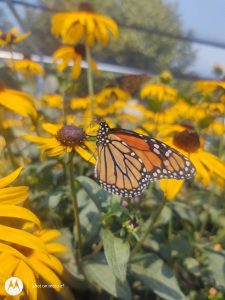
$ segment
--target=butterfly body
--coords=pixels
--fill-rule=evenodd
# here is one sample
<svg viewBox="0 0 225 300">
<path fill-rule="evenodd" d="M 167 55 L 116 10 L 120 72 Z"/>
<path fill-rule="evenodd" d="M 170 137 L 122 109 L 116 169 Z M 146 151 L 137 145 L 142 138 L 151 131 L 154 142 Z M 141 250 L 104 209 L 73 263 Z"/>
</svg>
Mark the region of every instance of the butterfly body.
<svg viewBox="0 0 225 300">
<path fill-rule="evenodd" d="M 184 156 L 174 149 L 163 143 L 153 138 L 124 129 L 110 128 L 106 122 L 102 120 L 97 136 L 97 146 L 98 156 L 95 170 L 95 174 L 103 188 L 109 192 L 125 197 L 133 197 L 141 194 L 144 189 L 148 186 L 149 182 L 165 178 L 182 179 L 187 179 L 192 178 L 195 172 L 195 169 L 191 162 Z"/>
</svg>

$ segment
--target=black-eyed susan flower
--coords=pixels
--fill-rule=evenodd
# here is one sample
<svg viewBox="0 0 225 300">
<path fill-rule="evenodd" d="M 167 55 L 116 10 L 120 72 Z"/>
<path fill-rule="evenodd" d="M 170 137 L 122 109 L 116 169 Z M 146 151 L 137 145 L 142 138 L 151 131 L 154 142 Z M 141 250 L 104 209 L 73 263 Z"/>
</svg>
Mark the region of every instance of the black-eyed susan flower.
<svg viewBox="0 0 225 300">
<path fill-rule="evenodd" d="M 16 71 L 26 77 L 39 75 L 43 76 L 45 73 L 45 72 L 42 66 L 38 63 L 33 61 L 29 58 L 25 58 L 22 60 L 16 61 L 12 63 L 13 62 L 9 62 L 8 64 L 10 68 Z"/>
<path fill-rule="evenodd" d="M 72 125 L 64 125 L 45 123 L 43 126 L 44 130 L 53 135 L 50 137 L 43 137 L 28 135 L 23 135 L 24 138 L 35 143 L 40 144 L 40 148 L 43 155 L 45 152 L 50 156 L 57 156 L 62 154 L 66 152 L 70 152 L 74 150 L 83 158 L 88 161 L 94 164 L 96 159 L 92 156 L 95 150 L 95 146 L 93 142 L 87 140 L 87 135 L 92 134 L 97 131 L 97 127 L 90 127 L 85 130 L 81 127 L 79 127 Z"/>
<path fill-rule="evenodd" d="M 36 237 L 40 244 L 45 244 L 46 252 L 30 249 L 24 246 L 12 246 L 0 243 L 0 266 L 1 264 L 0 277 L 4 283 L 9 277 L 18 277 L 22 281 L 24 286 L 23 293 L 19 295 L 16 299 L 24 299 L 25 296 L 32 300 L 45 299 L 49 299 L 47 294 L 45 298 L 44 292 L 40 293 L 39 285 L 44 283 L 50 285 L 55 292 L 59 292 L 64 285 L 60 279 L 64 269 L 62 264 L 55 254 L 65 252 L 66 249 L 64 245 L 53 241 L 54 239 L 60 235 L 60 232 L 56 230 L 44 230 L 42 231 L 34 231 L 32 235 Z M 5 296 L 4 300 L 9 299 L 4 289 L 0 285 L 0 295 Z"/>
<path fill-rule="evenodd" d="M 72 70 L 72 77 L 73 79 L 77 79 L 80 75 L 81 71 L 81 64 L 82 60 L 85 60 L 86 56 L 85 50 L 85 46 L 83 44 L 79 44 L 73 47 L 62 47 L 55 51 L 53 55 L 53 59 L 57 64 L 57 70 L 62 73 L 69 64 L 71 62 L 73 63 Z M 94 60 L 92 58 L 91 60 L 92 70 L 97 71 L 97 66 Z"/>
<path fill-rule="evenodd" d="M 145 85 L 144 85 L 142 89 L 141 88 L 141 93 L 140 93 L 142 98 L 148 97 L 148 98 L 160 101 L 174 102 L 177 98 L 177 90 L 165 84 L 161 83 L 150 83 Z"/>
<path fill-rule="evenodd" d="M 35 101 L 35 97 L 32 95 L 28 93 L 6 88 L 1 84 L 0 85 L 0 106 L 2 106 L 18 114 L 26 117 L 29 116 L 33 118 L 37 118 L 37 112 L 34 106 L 33 102 Z"/>
<path fill-rule="evenodd" d="M 63 43 L 68 44 L 72 44 L 74 45 L 83 40 L 86 43 L 91 47 L 96 41 L 104 45 L 108 44 L 110 32 L 115 38 L 118 36 L 118 27 L 116 23 L 110 18 L 96 13 L 90 4 L 86 4 L 81 4 L 78 11 L 72 12 L 59 13 L 55 14 L 52 18 L 52 32 L 56 37 L 60 37 Z"/>
<path fill-rule="evenodd" d="M 131 95 L 127 92 L 116 86 L 109 86 L 105 88 L 97 94 L 96 98 L 97 103 L 105 103 L 109 105 L 113 104 L 116 100 L 127 102 L 130 98 L 131 100 Z"/>
<path fill-rule="evenodd" d="M 223 161 L 215 155 L 205 150 L 204 149 L 204 141 L 199 136 L 195 130 L 190 126 L 183 125 L 183 128 L 174 132 L 172 137 L 165 139 L 164 138 L 165 142 L 185 155 L 194 165 L 196 169 L 196 174 L 195 179 L 200 181 L 207 187 L 208 187 L 213 178 L 219 177 L 225 180 L 225 162 Z M 182 186 L 183 181 L 173 180 L 161 180 L 160 185 L 166 195 L 167 199 L 172 199 L 180 189 Z"/>
<path fill-rule="evenodd" d="M 25 33 L 20 35 L 18 29 L 14 27 L 7 32 L 2 32 L 0 29 L 0 46 L 12 46 L 10 45 L 16 44 L 27 38 L 30 34 L 30 32 Z"/>
<path fill-rule="evenodd" d="M 27 209 L 22 207 L 21 204 L 27 199 L 28 195 L 28 186 L 19 186 L 13 187 L 9 186 L 19 175 L 23 168 L 24 167 L 20 167 L 9 175 L 4 177 L 0 179 L 0 253 L 1 251 L 1 247 L 4 247 L 5 243 L 20 246 L 24 246 L 28 248 L 45 252 L 47 251 L 43 243 L 39 243 L 38 239 L 30 233 L 24 230 L 17 228 L 21 222 L 31 222 L 40 228 L 40 221 L 32 212 Z M 13 219 L 18 219 L 17 223 L 13 222 Z M 18 226 L 14 225 L 18 223 Z"/>
</svg>

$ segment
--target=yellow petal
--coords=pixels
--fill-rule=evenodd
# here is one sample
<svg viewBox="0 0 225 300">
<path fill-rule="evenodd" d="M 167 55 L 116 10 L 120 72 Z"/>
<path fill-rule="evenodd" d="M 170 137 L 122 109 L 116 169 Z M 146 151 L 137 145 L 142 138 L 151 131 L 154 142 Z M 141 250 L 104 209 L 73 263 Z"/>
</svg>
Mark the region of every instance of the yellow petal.
<svg viewBox="0 0 225 300">
<path fill-rule="evenodd" d="M 49 133 L 53 135 L 56 135 L 59 129 L 63 127 L 62 126 L 58 124 L 47 123 L 43 123 L 42 126 L 43 129 Z"/>
<path fill-rule="evenodd" d="M 213 154 L 205 151 L 201 151 L 199 158 L 204 165 L 212 172 L 220 176 L 224 179 L 225 179 L 225 162 L 223 161 Z"/>
<path fill-rule="evenodd" d="M 77 79 L 80 75 L 81 71 L 81 63 L 82 59 L 81 56 L 78 56 L 75 62 L 74 61 L 74 65 L 72 69 L 72 77 L 73 79 Z"/>
<path fill-rule="evenodd" d="M 38 233 L 37 233 L 42 241 L 45 242 L 45 243 L 55 239 L 56 238 L 61 235 L 61 232 L 58 230 L 44 230 L 46 231 L 41 231 Z"/>
<path fill-rule="evenodd" d="M 19 206 L 11 205 L 1 205 L 0 208 L 0 217 L 6 217 L 17 218 L 32 222 L 40 227 L 41 226 L 40 221 L 31 211 L 25 208 Z"/>
<path fill-rule="evenodd" d="M 19 260 L 15 257 L 9 253 L 4 252 L 0 254 L 0 263 L 1 267 L 0 272 L 2 274 L 8 278 L 12 276 L 13 273 L 19 262 Z"/>
<path fill-rule="evenodd" d="M 164 193 L 165 197 L 167 200 L 171 200 L 175 197 L 182 187 L 184 182 L 184 180 L 167 179 L 164 179 L 160 180 L 160 186 Z"/>
<path fill-rule="evenodd" d="M 66 246 L 63 245 L 58 243 L 48 243 L 46 246 L 47 249 L 49 253 L 62 253 L 66 251 L 67 250 Z"/>
<path fill-rule="evenodd" d="M 14 273 L 14 276 L 20 278 L 22 281 L 24 285 L 24 290 L 26 290 L 28 297 L 29 295 L 29 300 L 37 300 L 37 288 L 33 288 L 36 284 L 36 279 L 34 275 L 34 273 L 31 268 L 26 265 L 23 261 L 20 261 Z"/>
<path fill-rule="evenodd" d="M 206 187 L 209 185 L 210 181 L 210 174 L 206 168 L 201 162 L 199 159 L 199 155 L 196 153 L 192 153 L 190 159 L 191 157 L 191 161 L 194 165 L 197 171 L 196 175 L 200 177 L 203 183 Z"/>
<path fill-rule="evenodd" d="M 96 164 L 96 160 L 93 155 L 94 154 L 91 154 L 87 151 L 81 147 L 80 146 L 76 146 L 78 147 L 75 147 L 76 152 L 83 158 L 87 161 L 93 164 Z"/>
<path fill-rule="evenodd" d="M 2 188 L 8 185 L 14 181 L 19 175 L 20 174 L 24 167 L 20 167 L 13 172 L 7 176 L 0 179 L 0 188 Z"/>
<path fill-rule="evenodd" d="M 0 205 L 10 204 L 14 204 L 15 205 L 20 203 L 24 201 L 28 198 L 28 187 L 24 186 L 19 186 L 17 187 L 9 187 L 1 189 L 0 198 Z"/>
<path fill-rule="evenodd" d="M 44 252 L 48 251 L 47 250 L 44 244 L 42 241 L 32 234 L 24 231 L 6 226 L 0 224 L 0 240 L 20 245 L 26 247 Z"/>
<path fill-rule="evenodd" d="M 41 262 L 37 259 L 32 257 L 32 265 L 34 270 L 47 282 L 53 285 L 55 290 L 58 291 L 60 291 L 60 288 L 61 282 L 57 275 L 48 267 L 43 263 Z"/>
<path fill-rule="evenodd" d="M 39 261 L 44 263 L 46 266 L 50 268 L 54 271 L 60 275 L 62 275 L 64 268 L 61 262 L 55 257 L 53 255 L 45 254 L 39 252 L 35 252 L 33 256 L 32 255 L 32 260 L 35 259 L 39 260 Z"/>
</svg>

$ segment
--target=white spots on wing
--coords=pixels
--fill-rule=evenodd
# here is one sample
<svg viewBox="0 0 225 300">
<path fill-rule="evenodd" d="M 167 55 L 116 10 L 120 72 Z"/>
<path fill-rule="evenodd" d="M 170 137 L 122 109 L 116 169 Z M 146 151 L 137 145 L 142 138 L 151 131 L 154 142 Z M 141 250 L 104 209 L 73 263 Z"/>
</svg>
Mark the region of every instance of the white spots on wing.
<svg viewBox="0 0 225 300">
<path fill-rule="evenodd" d="M 168 157 L 172 154 L 172 151 L 171 150 L 167 150 L 165 153 L 165 156 Z"/>
<path fill-rule="evenodd" d="M 153 147 L 153 151 L 157 154 L 160 155 L 160 151 L 158 149 L 154 148 Z"/>
</svg>

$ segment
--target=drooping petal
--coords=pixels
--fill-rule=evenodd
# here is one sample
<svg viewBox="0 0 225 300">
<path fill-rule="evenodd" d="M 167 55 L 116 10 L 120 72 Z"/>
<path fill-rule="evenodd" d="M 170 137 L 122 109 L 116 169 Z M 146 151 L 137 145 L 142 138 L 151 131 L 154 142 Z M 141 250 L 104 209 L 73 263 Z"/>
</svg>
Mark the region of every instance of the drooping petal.
<svg viewBox="0 0 225 300">
<path fill-rule="evenodd" d="M 14 181 L 19 175 L 23 169 L 25 167 L 21 166 L 23 167 L 20 167 L 13 172 L 7 176 L 4 177 L 0 179 L 0 188 L 2 188 L 8 185 Z"/>
</svg>

